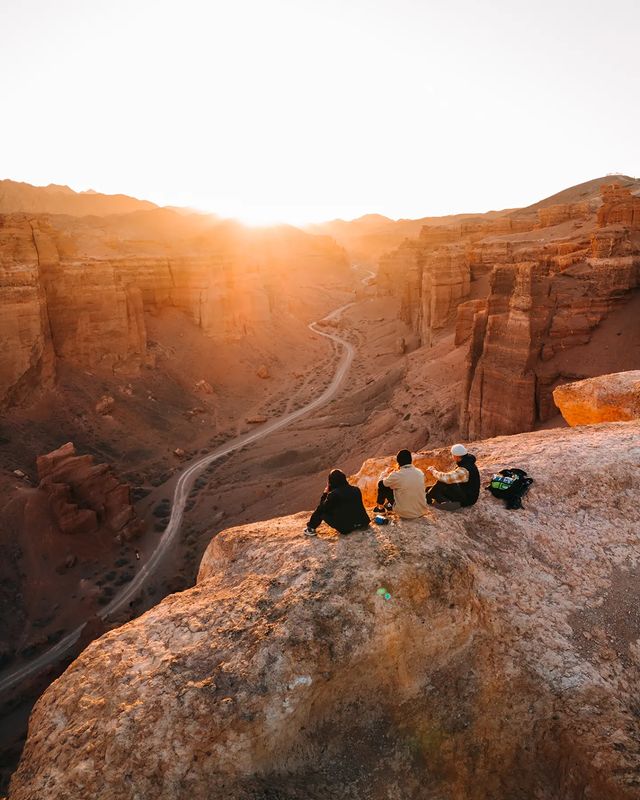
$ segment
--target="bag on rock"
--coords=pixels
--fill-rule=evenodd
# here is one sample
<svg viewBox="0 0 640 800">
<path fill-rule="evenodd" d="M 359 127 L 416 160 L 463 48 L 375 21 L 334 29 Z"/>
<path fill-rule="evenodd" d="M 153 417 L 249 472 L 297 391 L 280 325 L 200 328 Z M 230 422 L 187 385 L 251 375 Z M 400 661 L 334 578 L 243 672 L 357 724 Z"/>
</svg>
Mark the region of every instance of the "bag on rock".
<svg viewBox="0 0 640 800">
<path fill-rule="evenodd" d="M 521 500 L 528 490 L 533 480 L 525 471 L 517 468 L 507 468 L 493 475 L 490 482 L 485 488 L 494 496 L 504 500 L 507 508 L 512 510 L 515 509 L 523 508 Z"/>
</svg>

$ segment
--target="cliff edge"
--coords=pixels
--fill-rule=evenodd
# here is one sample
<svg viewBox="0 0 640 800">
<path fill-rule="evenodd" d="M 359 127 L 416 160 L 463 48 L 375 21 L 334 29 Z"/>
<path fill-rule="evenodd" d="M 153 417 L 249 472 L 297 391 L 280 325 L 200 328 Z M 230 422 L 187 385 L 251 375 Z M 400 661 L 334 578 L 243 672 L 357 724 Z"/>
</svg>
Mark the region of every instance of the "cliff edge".
<svg viewBox="0 0 640 800">
<path fill-rule="evenodd" d="M 197 586 L 167 598 L 143 616 L 93 642 L 42 697 L 33 711 L 24 755 L 11 785 L 10 800 L 38 797 L 156 800 L 228 798 L 468 798 L 474 800 L 533 798 L 640 798 L 639 628 L 640 524 L 640 420 L 495 438 L 475 445 L 483 480 L 505 465 L 522 466 L 536 479 L 521 511 L 510 511 L 484 491 L 477 506 L 454 514 L 433 510 L 424 518 L 338 537 L 323 529 L 316 540 L 301 536 L 306 513 L 226 530 L 212 541 L 202 561 Z"/>
</svg>

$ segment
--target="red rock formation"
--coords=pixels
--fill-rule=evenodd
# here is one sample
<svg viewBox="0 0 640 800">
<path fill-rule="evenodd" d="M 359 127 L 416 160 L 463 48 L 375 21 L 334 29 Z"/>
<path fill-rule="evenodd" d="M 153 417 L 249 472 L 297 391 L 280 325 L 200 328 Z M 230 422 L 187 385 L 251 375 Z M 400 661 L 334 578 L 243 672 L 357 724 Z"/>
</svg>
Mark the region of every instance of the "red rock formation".
<svg viewBox="0 0 640 800">
<path fill-rule="evenodd" d="M 457 310 L 455 337 L 454 345 L 458 346 L 468 340 L 471 335 L 474 328 L 474 318 L 477 313 L 486 309 L 486 300 L 478 299 L 462 303 L 458 305 Z"/>
<path fill-rule="evenodd" d="M 476 320 L 468 362 L 468 380 L 461 411 L 461 427 L 464 435 L 484 437 L 530 430 L 538 420 L 545 420 L 556 412 L 550 393 L 562 375 L 561 371 L 544 364 L 568 349 L 588 343 L 595 328 L 611 310 L 626 302 L 640 285 L 640 256 L 615 256 L 607 259 L 583 258 L 565 269 L 562 258 L 552 255 L 553 249 L 543 249 L 538 261 L 525 264 L 507 264 L 496 267 L 493 272 L 486 320 Z"/>
<path fill-rule="evenodd" d="M 471 277 L 470 267 L 463 248 L 455 245 L 441 246 L 442 237 L 438 234 L 433 242 L 428 234 L 423 236 L 417 241 L 407 241 L 398 249 L 381 258 L 378 276 L 378 286 L 381 293 L 400 297 L 400 318 L 413 328 L 422 344 L 430 345 L 433 332 L 442 328 L 451 320 L 460 301 L 468 296 Z"/>
<path fill-rule="evenodd" d="M 600 227 L 617 224 L 631 226 L 640 226 L 640 197 L 633 195 L 629 188 L 620 186 L 616 184 L 610 184 L 602 187 L 602 205 L 598 211 L 597 220 Z"/>
<path fill-rule="evenodd" d="M 299 313 L 296 292 L 291 292 L 292 276 L 299 270 L 307 283 L 329 269 L 333 274 L 347 268 L 345 253 L 330 240 L 287 228 L 252 232 L 233 224 L 217 224 L 201 216 L 187 217 L 160 209 L 117 217 L 107 217 L 97 225 L 95 218 L 29 217 L 23 214 L 0 216 L 0 329 L 4 345 L 0 357 L 0 408 L 25 395 L 24 387 L 51 384 L 57 360 L 87 369 L 136 375 L 142 366 L 154 364 L 147 347 L 146 315 L 170 307 L 183 311 L 209 337 L 221 342 L 240 341 L 251 331 L 259 331 L 277 315 Z"/>
<path fill-rule="evenodd" d="M 77 456 L 73 443 L 68 443 L 53 452 L 37 457 L 37 468 L 40 481 L 39 489 L 48 494 L 50 510 L 60 530 L 64 533 L 79 534 L 96 532 L 101 526 L 123 539 L 130 539 L 142 530 L 131 503 L 129 486 L 119 482 L 107 464 L 95 464 L 92 455 Z"/>
<path fill-rule="evenodd" d="M 570 203 L 546 206 L 538 209 L 538 223 L 541 228 L 557 225 L 570 220 L 582 220 L 589 216 L 591 212 L 591 205 L 588 201 L 580 203 Z"/>
<path fill-rule="evenodd" d="M 53 381 L 55 360 L 51 340 L 45 294 L 30 225 L 22 218 L 9 218 L 0 216 L 0 342 L 0 406 L 3 399 L 10 402 L 22 400 L 38 385 L 50 385 Z"/>
</svg>

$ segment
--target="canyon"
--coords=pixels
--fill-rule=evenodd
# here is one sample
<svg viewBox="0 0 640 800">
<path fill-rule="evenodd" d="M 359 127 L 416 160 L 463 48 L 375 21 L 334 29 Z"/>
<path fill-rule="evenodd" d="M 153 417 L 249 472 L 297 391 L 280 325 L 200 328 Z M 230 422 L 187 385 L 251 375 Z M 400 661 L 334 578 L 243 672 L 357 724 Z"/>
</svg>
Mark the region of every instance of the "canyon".
<svg viewBox="0 0 640 800">
<path fill-rule="evenodd" d="M 237 797 L 367 796 L 362 770 L 371 769 L 380 796 L 571 797 L 589 789 L 608 797 L 632 797 L 630 763 L 587 735 L 578 700 L 603 685 L 600 705 L 614 696 L 613 678 L 636 657 L 629 627 L 607 673 L 600 650 L 578 669 L 586 694 L 565 693 L 587 641 L 607 648 L 600 631 L 619 630 L 618 610 L 607 605 L 606 585 L 627 609 L 625 564 L 637 558 L 629 527 L 637 521 L 632 505 L 637 428 L 635 373 L 640 367 L 640 181 L 611 175 L 569 189 L 526 209 L 397 221 L 377 216 L 316 226 L 248 229 L 235 222 L 127 198 L 0 182 L 0 504 L 1 600 L 0 665 L 5 671 L 24 665 L 80 623 L 86 623 L 80 643 L 60 664 L 1 700 L 7 720 L 22 719 L 35 698 L 67 666 L 59 696 L 49 689 L 35 710 L 27 749 L 10 797 L 53 789 L 78 798 L 95 791 L 69 753 L 71 739 L 51 718 L 68 720 L 74 745 L 86 752 L 80 729 L 95 732 L 101 757 L 116 753 L 104 797 L 165 796 L 220 790 Z M 437 513 L 414 525 L 400 523 L 357 544 L 322 536 L 330 550 L 312 553 L 299 533 L 333 465 L 355 474 L 370 506 L 375 476 L 401 446 L 419 452 L 419 464 L 450 465 L 446 445 L 457 439 L 473 440 L 485 476 L 492 470 L 517 463 L 537 478 L 524 523 L 484 501 L 464 518 Z M 349 342 L 357 354 L 346 381 L 330 404 L 205 469 L 189 491 L 180 534 L 170 552 L 128 608 L 103 621 L 98 614 L 150 558 L 169 520 L 173 492 L 181 472 L 214 448 L 313 401 L 330 385 L 339 350 L 306 327 L 340 305 L 342 315 L 319 322 Z M 158 703 L 167 710 L 166 734 L 191 767 L 185 773 L 144 751 L 141 784 L 124 762 L 127 737 L 147 736 L 147 711 Z M 214 721 L 210 740 L 189 743 L 194 730 L 168 698 L 165 668 L 179 675 L 194 668 L 186 704 Z M 561 576 L 577 553 L 568 543 L 577 536 L 582 568 L 602 595 L 579 591 L 539 634 L 549 608 L 540 599 L 564 592 Z M 593 453 L 609 448 L 611 503 L 594 509 L 585 490 L 604 470 Z M 360 600 L 366 582 L 408 588 L 400 613 L 390 601 L 379 608 Z M 76 719 L 66 698 L 105 681 L 105 662 L 118 663 L 108 704 L 89 688 Z M 519 688 L 503 730 L 489 720 L 501 680 Z M 570 471 L 569 523 L 552 494 L 553 469 Z M 574 613 L 597 618 L 602 604 L 610 614 L 567 643 L 565 626 Z M 582 776 L 553 755 L 547 742 L 561 739 L 584 767 Z M 549 634 L 560 676 L 534 669 Z M 150 652 L 132 691 L 144 693 L 139 705 L 125 689 L 127 665 L 139 663 Z M 507 608 L 508 585 L 513 578 L 527 599 L 525 611 Z M 350 732 L 357 738 L 357 767 L 338 754 Z M 631 700 L 624 694 L 615 724 L 629 733 Z M 208 683 L 202 675 L 228 662 L 240 671 Z M 630 423 L 569 431 L 544 429 L 622 419 Z M 273 679 L 241 660 L 243 647 L 260 664 L 275 665 Z M 42 747 L 53 740 L 62 771 L 50 771 Z M 408 778 L 411 766 L 427 772 L 431 796 Z M 441 714 L 425 704 L 434 685 L 447 699 Z M 198 649 L 213 630 L 216 664 Z M 468 674 L 480 689 L 461 712 Z M 335 624 L 318 611 L 343 598 Z M 476 769 L 484 776 L 475 794 L 462 792 Z M 584 477 L 558 448 L 588 462 Z M 121 730 L 124 737 L 113 751 L 100 737 Z M 523 768 L 527 780 L 519 795 L 510 772 Z M 368 677 L 359 690 L 348 676 L 363 666 Z M 387 688 L 379 712 L 368 703 L 382 685 Z M 536 706 L 528 728 L 515 718 L 530 705 Z M 473 749 L 482 737 L 493 743 L 481 757 Z M 354 626 L 367 612 L 375 615 L 356 636 Z M 596 552 L 606 558 L 597 575 L 590 560 Z M 289 714 L 309 731 L 285 729 Z M 334 744 L 327 735 L 333 718 L 341 731 Z M 284 710 L 259 705 L 281 695 Z M 574 382 L 600 375 L 602 388 Z M 299 711 L 292 698 L 312 687 Z M 507 664 L 502 640 L 518 651 Z M 298 624 L 316 633 L 297 641 Z M 260 738 L 267 727 L 275 733 L 273 746 Z M 456 780 L 454 752 L 466 765 Z M 562 531 L 561 544 L 553 544 L 552 526 Z M 444 687 L 445 675 L 459 675 L 453 687 Z M 382 725 L 384 749 L 372 743 Z M 9 764 L 22 746 L 11 740 Z M 462 713 L 470 731 L 455 728 Z M 347 723 L 356 708 L 362 725 Z M 241 695 L 249 710 L 235 710 Z M 599 765 L 586 766 L 597 749 Z M 263 625 L 262 610 L 276 615 Z M 527 648 L 516 639 L 527 630 Z"/>
</svg>

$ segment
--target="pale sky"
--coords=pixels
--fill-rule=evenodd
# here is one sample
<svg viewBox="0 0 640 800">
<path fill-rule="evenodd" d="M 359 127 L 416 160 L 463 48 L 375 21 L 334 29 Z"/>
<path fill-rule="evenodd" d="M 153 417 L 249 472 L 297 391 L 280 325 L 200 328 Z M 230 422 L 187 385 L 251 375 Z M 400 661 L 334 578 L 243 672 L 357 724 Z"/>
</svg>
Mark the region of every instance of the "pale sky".
<svg viewBox="0 0 640 800">
<path fill-rule="evenodd" d="M 526 205 L 573 184 L 612 172 L 640 175 L 640 0 L 228 0 L 0 0 L 0 176 L 35 184 L 62 183 L 74 188 L 129 194 L 163 204 L 190 206 L 253 222 L 287 221 L 294 224 L 378 212 L 394 218 L 477 211 Z"/>
</svg>

